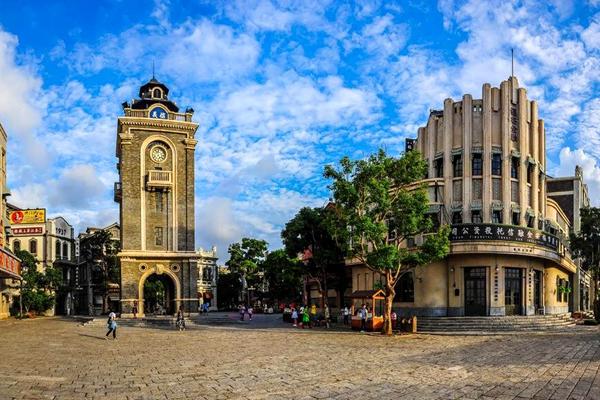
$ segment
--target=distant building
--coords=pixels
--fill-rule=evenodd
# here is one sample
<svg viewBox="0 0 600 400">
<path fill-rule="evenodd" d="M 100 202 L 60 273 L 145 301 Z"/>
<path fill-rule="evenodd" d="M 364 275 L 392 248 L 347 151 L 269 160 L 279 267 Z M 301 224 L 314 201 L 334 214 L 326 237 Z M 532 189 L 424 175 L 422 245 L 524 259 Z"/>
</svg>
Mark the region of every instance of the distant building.
<svg viewBox="0 0 600 400">
<path fill-rule="evenodd" d="M 200 304 L 208 303 L 211 311 L 218 311 L 217 298 L 217 281 L 218 277 L 217 260 L 218 260 L 216 247 L 214 247 L 210 250 L 205 250 L 201 249 L 197 252 L 199 257 L 198 260 L 198 267 L 199 275 L 197 284 L 198 288 L 198 298 Z"/>
<path fill-rule="evenodd" d="M 116 222 L 103 228 L 93 227 L 88 227 L 85 232 L 79 234 L 75 245 L 78 250 L 78 256 L 75 264 L 69 270 L 64 272 L 63 276 L 65 284 L 65 291 L 71 294 L 72 304 L 72 314 L 91 315 L 98 315 L 102 313 L 103 295 L 103 289 L 97 284 L 103 281 L 96 264 L 97 260 L 90 260 L 88 256 L 89 242 L 89 238 L 95 233 L 99 231 L 105 231 L 109 232 L 112 239 L 119 248 L 120 244 L 120 225 Z M 108 283 L 108 295 L 109 307 L 114 310 L 118 310 L 120 299 L 120 289 L 118 281 Z"/>
<path fill-rule="evenodd" d="M 7 185 L 6 175 L 7 135 L 0 123 L 0 188 L 1 192 L 0 209 L 0 319 L 7 318 L 10 314 L 10 309 L 13 304 L 13 299 L 18 293 L 18 288 L 20 279 L 21 267 L 19 259 L 15 257 L 8 246 L 6 231 L 9 227 L 6 210 L 6 197 L 10 194 Z"/>
</svg>

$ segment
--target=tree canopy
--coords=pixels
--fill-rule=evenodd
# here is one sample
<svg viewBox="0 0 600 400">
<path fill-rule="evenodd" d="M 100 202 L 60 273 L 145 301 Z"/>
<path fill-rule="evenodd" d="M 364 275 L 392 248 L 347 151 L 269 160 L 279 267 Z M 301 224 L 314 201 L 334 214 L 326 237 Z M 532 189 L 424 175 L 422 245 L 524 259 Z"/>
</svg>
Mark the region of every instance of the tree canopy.
<svg viewBox="0 0 600 400">
<path fill-rule="evenodd" d="M 427 164 L 417 151 L 408 152 L 398 158 L 388 156 L 383 149 L 363 160 L 354 160 L 344 157 L 340 162 L 339 167 L 327 166 L 323 175 L 332 181 L 330 187 L 333 194 L 333 212 L 327 214 L 327 223 L 331 232 L 349 258 L 357 260 L 373 271 L 385 276 L 386 308 L 384 330 L 386 334 L 391 334 L 391 306 L 395 293 L 395 286 L 401 273 L 427 263 L 444 258 L 449 251 L 449 228 L 445 225 L 434 231 L 429 211 L 429 201 L 425 186 L 420 182 L 426 174 Z M 408 239 L 416 237 L 425 234 L 422 246 L 408 246 Z"/>
</svg>

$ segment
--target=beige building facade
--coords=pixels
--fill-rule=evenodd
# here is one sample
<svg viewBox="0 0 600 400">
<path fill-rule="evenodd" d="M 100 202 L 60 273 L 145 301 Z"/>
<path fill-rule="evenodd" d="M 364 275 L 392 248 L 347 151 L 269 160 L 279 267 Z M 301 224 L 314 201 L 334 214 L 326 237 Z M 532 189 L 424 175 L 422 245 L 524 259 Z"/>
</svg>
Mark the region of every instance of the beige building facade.
<svg viewBox="0 0 600 400">
<path fill-rule="evenodd" d="M 394 307 L 400 314 L 434 316 L 559 314 L 568 312 L 573 279 L 577 269 L 565 244 L 572 224 L 557 202 L 547 196 L 544 120 L 539 119 L 537 102 L 528 99 L 526 89 L 520 87 L 516 77 L 512 76 L 497 87 L 484 83 L 481 98 L 475 99 L 467 93 L 460 101 L 445 99 L 443 109 L 431 111 L 426 126 L 419 128 L 417 140 L 411 145 L 429 162 L 428 176 L 423 181 L 429 193 L 431 216 L 435 225 L 451 224 L 451 250 L 445 260 L 421 267 L 402 276 L 397 286 Z M 353 290 L 372 290 L 380 277 L 361 266 L 353 266 Z M 407 248 L 422 243 L 424 237 L 417 237 L 406 242 Z"/>
<path fill-rule="evenodd" d="M 10 227 L 7 215 L 7 210 L 6 197 L 11 194 L 8 189 L 6 168 L 7 148 L 7 135 L 2 125 L 0 123 L 0 188 L 1 192 L 0 207 L 0 319 L 7 318 L 10 314 L 10 310 L 13 305 L 13 298 L 18 295 L 18 289 L 21 278 L 20 260 L 11 252 L 7 238 L 7 231 Z"/>
<path fill-rule="evenodd" d="M 195 250 L 194 165 L 194 154 L 197 141 L 194 137 L 198 125 L 192 121 L 192 108 L 180 113 L 176 104 L 168 99 L 169 88 L 153 78 L 139 89 L 139 98 L 123 105 L 125 115 L 118 118 L 116 151 L 120 181 L 115 184 L 115 200 L 120 204 L 121 250 L 119 257 L 121 268 L 121 311 L 123 316 L 132 316 L 136 306 L 138 316 L 145 316 L 144 286 L 147 280 L 159 280 L 166 289 L 166 314 L 173 314 L 182 306 L 186 312 L 198 312 L 198 255 Z"/>
</svg>

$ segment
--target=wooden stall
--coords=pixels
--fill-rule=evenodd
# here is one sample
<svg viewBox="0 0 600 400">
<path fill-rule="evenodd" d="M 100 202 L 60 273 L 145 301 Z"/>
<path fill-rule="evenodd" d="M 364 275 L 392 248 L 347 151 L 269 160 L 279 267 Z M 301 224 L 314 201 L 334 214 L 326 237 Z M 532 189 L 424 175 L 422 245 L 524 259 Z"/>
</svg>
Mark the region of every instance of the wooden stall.
<svg viewBox="0 0 600 400">
<path fill-rule="evenodd" d="M 366 324 L 367 331 L 380 331 L 383 327 L 384 318 L 383 315 L 384 302 L 385 298 L 383 290 L 379 289 L 377 290 L 362 290 L 353 292 L 350 297 L 353 299 L 351 326 L 353 330 L 361 330 L 361 317 L 357 314 L 362 305 L 363 304 L 367 304 L 368 312 Z"/>
</svg>

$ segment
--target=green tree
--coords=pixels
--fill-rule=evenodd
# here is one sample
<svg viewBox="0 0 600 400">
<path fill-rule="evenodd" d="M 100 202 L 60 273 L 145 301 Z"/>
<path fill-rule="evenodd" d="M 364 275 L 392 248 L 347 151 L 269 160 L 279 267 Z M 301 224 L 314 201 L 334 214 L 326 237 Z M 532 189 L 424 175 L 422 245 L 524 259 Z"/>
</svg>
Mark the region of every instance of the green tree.
<svg viewBox="0 0 600 400">
<path fill-rule="evenodd" d="M 600 303 L 598 297 L 598 280 L 600 277 L 600 208 L 592 207 L 580 209 L 581 225 L 579 233 L 570 235 L 570 246 L 574 256 L 582 258 L 582 267 L 586 270 L 590 271 L 594 287 L 594 312 L 596 320 L 600 321 Z"/>
<path fill-rule="evenodd" d="M 217 290 L 219 298 L 218 304 L 220 309 L 234 309 L 238 304 L 240 294 L 242 290 L 241 279 L 239 273 L 230 272 L 226 273 L 218 273 Z"/>
<path fill-rule="evenodd" d="M 408 152 L 399 158 L 387 156 L 383 149 L 366 159 L 354 161 L 345 156 L 341 161 L 338 169 L 328 165 L 323 173 L 325 177 L 332 180 L 330 187 L 333 193 L 334 203 L 334 212 L 328 213 L 328 223 L 332 233 L 344 247 L 348 258 L 357 260 L 371 270 L 380 274 L 385 278 L 385 308 L 383 333 L 390 335 L 392 331 L 391 318 L 392 303 L 395 295 L 395 286 L 402 273 L 433 261 L 444 258 L 449 253 L 449 228 L 445 225 L 433 233 L 431 219 L 427 214 L 429 207 L 427 193 L 423 184 L 418 183 L 426 173 L 427 165 L 418 152 L 414 151 Z M 427 232 L 424 244 L 416 248 L 407 248 L 407 239 Z"/>
<path fill-rule="evenodd" d="M 49 266 L 44 273 L 38 271 L 35 257 L 26 250 L 21 250 L 16 252 L 16 256 L 21 259 L 22 277 L 23 278 L 20 293 L 22 304 L 27 313 L 31 311 L 38 313 L 42 313 L 54 306 L 55 302 L 54 292 L 59 286 L 62 278 L 60 271 Z"/>
<path fill-rule="evenodd" d="M 304 207 L 285 225 L 281 235 L 288 256 L 294 258 L 301 254 L 306 254 L 304 261 L 305 265 L 304 272 L 311 280 L 317 283 L 321 297 L 321 307 L 323 307 L 329 286 L 328 278 L 338 278 L 334 282 L 339 283 L 344 280 L 339 277 L 344 275 L 344 255 L 343 250 L 338 244 L 332 235 L 327 224 L 327 214 L 331 211 L 325 208 L 312 208 Z"/>
<path fill-rule="evenodd" d="M 109 283 L 114 283 L 118 282 L 120 273 L 117 255 L 119 248 L 119 242 L 113 239 L 111 233 L 106 230 L 99 230 L 82 239 L 81 248 L 81 252 L 86 262 L 90 265 L 95 286 L 100 289 L 103 301 L 102 312 L 106 313 L 108 309 L 108 293 Z"/>
<path fill-rule="evenodd" d="M 245 300 L 249 294 L 250 288 L 254 288 L 261 283 L 264 276 L 260 267 L 266 256 L 268 245 L 266 241 L 258 239 L 248 238 L 242 238 L 241 242 L 231 244 L 228 249 L 230 258 L 226 263 L 232 273 L 239 275 L 242 285 L 242 296 Z"/>
<path fill-rule="evenodd" d="M 268 253 L 261 266 L 265 273 L 265 278 L 268 282 L 270 295 L 277 301 L 293 301 L 298 300 L 300 291 L 302 286 L 302 279 L 303 269 L 298 259 L 288 257 L 287 252 L 283 249 L 279 249 Z"/>
</svg>

